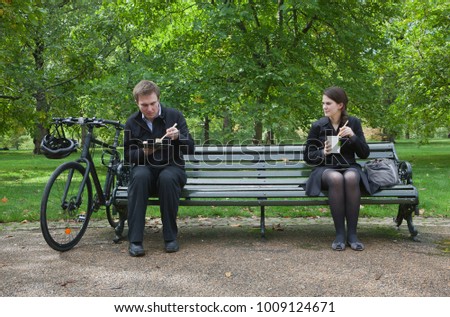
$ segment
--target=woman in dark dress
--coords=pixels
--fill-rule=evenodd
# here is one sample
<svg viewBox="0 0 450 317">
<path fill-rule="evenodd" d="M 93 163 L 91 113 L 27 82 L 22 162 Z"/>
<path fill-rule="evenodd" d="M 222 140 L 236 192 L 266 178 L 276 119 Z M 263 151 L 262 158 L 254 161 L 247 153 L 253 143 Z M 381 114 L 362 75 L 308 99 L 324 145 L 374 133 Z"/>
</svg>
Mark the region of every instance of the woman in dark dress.
<svg viewBox="0 0 450 317">
<path fill-rule="evenodd" d="M 365 139 L 360 120 L 354 116 L 349 116 L 346 110 L 348 101 L 347 95 L 343 89 L 338 87 L 330 87 L 323 92 L 322 105 L 325 116 L 313 123 L 308 136 L 304 156 L 307 163 L 315 166 L 306 184 L 306 193 L 311 196 L 318 196 L 322 190 L 327 190 L 330 208 L 336 232 L 336 237 L 332 244 L 332 250 L 343 251 L 348 244 L 354 250 L 360 251 L 364 250 L 364 244 L 357 238 L 357 225 L 360 207 L 361 189 L 370 192 L 368 180 L 360 165 L 356 163 L 355 155 L 363 159 L 369 157 L 370 151 Z M 340 153 L 332 153 L 332 146 L 327 140 L 327 136 L 340 136 Z"/>
</svg>

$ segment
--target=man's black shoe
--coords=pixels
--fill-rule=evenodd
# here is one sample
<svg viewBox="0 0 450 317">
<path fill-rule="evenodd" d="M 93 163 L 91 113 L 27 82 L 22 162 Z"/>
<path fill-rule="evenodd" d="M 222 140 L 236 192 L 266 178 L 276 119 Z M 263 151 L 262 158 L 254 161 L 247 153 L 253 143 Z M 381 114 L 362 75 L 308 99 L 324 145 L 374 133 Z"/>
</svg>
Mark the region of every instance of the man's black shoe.
<svg viewBox="0 0 450 317">
<path fill-rule="evenodd" d="M 179 246 L 177 241 L 175 240 L 171 241 L 166 241 L 165 244 L 165 251 L 169 253 L 177 252 L 179 250 Z"/>
<path fill-rule="evenodd" d="M 129 254 L 134 257 L 142 256 L 145 254 L 142 243 L 130 243 L 129 246 Z"/>
</svg>

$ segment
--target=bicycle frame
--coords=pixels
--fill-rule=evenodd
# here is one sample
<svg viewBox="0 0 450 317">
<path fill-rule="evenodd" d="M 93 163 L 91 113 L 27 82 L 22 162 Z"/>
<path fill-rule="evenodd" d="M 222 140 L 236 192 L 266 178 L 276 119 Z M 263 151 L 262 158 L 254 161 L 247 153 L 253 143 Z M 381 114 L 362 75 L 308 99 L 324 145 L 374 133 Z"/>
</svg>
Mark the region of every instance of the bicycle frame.
<svg viewBox="0 0 450 317">
<path fill-rule="evenodd" d="M 111 197 L 110 192 L 111 186 L 108 186 L 113 179 L 115 169 L 120 162 L 120 157 L 117 151 L 120 134 L 124 127 L 123 125 L 116 121 L 104 120 L 99 119 L 79 118 L 74 122 L 72 117 L 63 122 L 69 125 L 78 124 L 87 127 L 87 132 L 84 139 L 81 155 L 75 162 L 86 164 L 86 168 L 85 173 L 76 198 L 76 204 L 78 208 L 81 203 L 81 196 L 87 180 L 90 174 L 93 181 L 97 196 L 91 207 L 91 212 L 97 211 L 100 206 L 110 207 L 113 199 L 107 200 L 107 197 Z M 108 169 L 105 181 L 104 187 L 102 188 L 94 162 L 90 153 L 91 144 L 95 144 L 107 149 L 111 150 L 108 165 L 104 164 Z M 95 127 L 102 127 L 108 124 L 115 126 L 115 132 L 114 139 L 112 144 L 108 144 L 96 138 L 93 133 Z M 61 202 L 64 203 L 67 199 L 67 188 Z M 72 175 L 69 175 L 67 182 L 67 186 L 70 184 Z"/>
</svg>

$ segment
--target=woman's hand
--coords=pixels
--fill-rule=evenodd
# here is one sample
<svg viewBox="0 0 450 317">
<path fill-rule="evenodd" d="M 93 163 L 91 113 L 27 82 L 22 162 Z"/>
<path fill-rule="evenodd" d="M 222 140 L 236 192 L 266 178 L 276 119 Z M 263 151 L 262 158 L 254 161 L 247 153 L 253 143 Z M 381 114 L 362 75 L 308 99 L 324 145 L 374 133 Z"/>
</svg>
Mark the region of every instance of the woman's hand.
<svg viewBox="0 0 450 317">
<path fill-rule="evenodd" d="M 332 150 L 331 141 L 330 143 L 327 139 L 324 144 L 324 146 L 323 151 L 325 156 L 327 156 L 331 154 Z"/>
<path fill-rule="evenodd" d="M 350 138 L 354 135 L 355 135 L 353 131 L 350 127 L 346 126 L 344 126 L 339 129 L 338 137 L 346 137 Z"/>
</svg>

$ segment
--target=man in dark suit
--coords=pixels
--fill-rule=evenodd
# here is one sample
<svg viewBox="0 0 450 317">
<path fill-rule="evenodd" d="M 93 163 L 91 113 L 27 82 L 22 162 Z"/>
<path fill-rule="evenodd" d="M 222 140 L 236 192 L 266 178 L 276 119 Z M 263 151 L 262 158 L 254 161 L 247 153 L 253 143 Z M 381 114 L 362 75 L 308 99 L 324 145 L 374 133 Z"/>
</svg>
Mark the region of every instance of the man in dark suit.
<svg viewBox="0 0 450 317">
<path fill-rule="evenodd" d="M 176 222 L 181 191 L 188 179 L 185 172 L 183 154 L 194 153 L 194 142 L 191 136 L 185 119 L 182 113 L 175 109 L 166 107 L 160 103 L 160 88 L 154 83 L 144 79 L 134 87 L 133 95 L 139 109 L 126 120 L 124 140 L 124 151 L 125 159 L 131 166 L 130 181 L 128 187 L 128 226 L 129 252 L 131 256 L 140 256 L 144 255 L 143 241 L 147 201 L 150 195 L 158 196 L 160 201 L 160 210 L 163 227 L 163 234 L 166 252 L 175 252 L 179 250 L 177 239 L 178 228 Z"/>
</svg>

